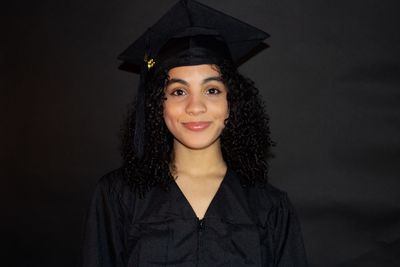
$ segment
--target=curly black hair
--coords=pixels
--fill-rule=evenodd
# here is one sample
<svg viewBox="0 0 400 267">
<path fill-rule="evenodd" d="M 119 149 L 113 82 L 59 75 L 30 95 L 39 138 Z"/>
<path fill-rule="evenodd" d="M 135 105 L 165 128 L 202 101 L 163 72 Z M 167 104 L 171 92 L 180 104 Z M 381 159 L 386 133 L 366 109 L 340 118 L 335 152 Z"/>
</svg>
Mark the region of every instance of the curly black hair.
<svg viewBox="0 0 400 267">
<path fill-rule="evenodd" d="M 266 183 L 269 168 L 268 159 L 272 157 L 271 148 L 274 144 L 270 137 L 269 118 L 265 111 L 265 107 L 258 90 L 252 81 L 239 73 L 233 63 L 226 60 L 216 66 L 228 90 L 227 97 L 229 109 L 229 117 L 220 138 L 223 157 L 228 167 L 234 171 L 240 177 L 242 186 L 249 186 Z M 168 72 L 164 70 L 153 70 L 146 79 L 146 96 L 145 107 L 146 111 L 145 120 L 145 139 L 144 154 L 141 159 L 136 156 L 134 148 L 135 122 L 135 103 L 132 104 L 125 123 L 121 129 L 121 136 L 122 140 L 121 151 L 123 159 L 122 169 L 126 178 L 132 189 L 138 192 L 141 197 L 153 187 L 158 186 L 166 190 L 173 179 L 170 169 L 173 164 L 173 137 L 164 123 L 163 114 L 164 89 L 168 78 Z"/>
</svg>

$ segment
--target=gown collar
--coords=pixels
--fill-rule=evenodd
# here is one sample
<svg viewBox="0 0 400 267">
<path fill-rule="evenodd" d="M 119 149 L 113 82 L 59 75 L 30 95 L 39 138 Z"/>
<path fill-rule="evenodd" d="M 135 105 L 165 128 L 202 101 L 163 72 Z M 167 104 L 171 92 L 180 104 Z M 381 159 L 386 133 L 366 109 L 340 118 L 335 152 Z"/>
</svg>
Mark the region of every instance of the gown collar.
<svg viewBox="0 0 400 267">
<path fill-rule="evenodd" d="M 240 184 L 239 177 L 234 172 L 234 171 L 228 168 L 226 173 L 204 216 L 205 220 L 214 219 L 222 220 L 229 223 L 248 224 L 252 224 L 251 214 L 247 199 L 249 194 L 247 189 Z M 187 220 L 198 220 L 198 219 L 192 207 L 174 180 L 171 184 L 169 193 L 170 213 L 169 211 L 170 216 Z"/>
</svg>

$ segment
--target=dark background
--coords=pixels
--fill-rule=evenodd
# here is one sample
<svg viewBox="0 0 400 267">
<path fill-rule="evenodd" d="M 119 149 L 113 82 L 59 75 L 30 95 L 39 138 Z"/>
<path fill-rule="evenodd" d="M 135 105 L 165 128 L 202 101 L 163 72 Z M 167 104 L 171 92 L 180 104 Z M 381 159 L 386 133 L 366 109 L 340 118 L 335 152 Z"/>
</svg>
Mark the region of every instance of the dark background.
<svg viewBox="0 0 400 267">
<path fill-rule="evenodd" d="M 270 33 L 272 37 L 266 41 L 271 46 L 241 67 L 241 71 L 255 81 L 264 96 L 271 119 L 272 136 L 279 143 L 275 149 L 276 157 L 272 162 L 271 183 L 288 192 L 300 216 L 307 250 L 311 266 L 400 266 L 400 34 L 399 1 L 384 1 L 257 0 L 251 1 L 227 0 L 201 0 L 206 4 L 239 18 Z M 115 58 L 148 27 L 154 23 L 175 1 L 103 1 L 56 0 L 30 1 L 2 4 L 0 26 L 1 148 L 1 243 L 6 247 L 2 251 L 0 266 L 76 266 L 80 249 L 85 211 L 97 178 L 120 165 L 118 132 L 132 98 L 139 78 L 135 75 L 118 69 L 120 62 Z"/>
</svg>

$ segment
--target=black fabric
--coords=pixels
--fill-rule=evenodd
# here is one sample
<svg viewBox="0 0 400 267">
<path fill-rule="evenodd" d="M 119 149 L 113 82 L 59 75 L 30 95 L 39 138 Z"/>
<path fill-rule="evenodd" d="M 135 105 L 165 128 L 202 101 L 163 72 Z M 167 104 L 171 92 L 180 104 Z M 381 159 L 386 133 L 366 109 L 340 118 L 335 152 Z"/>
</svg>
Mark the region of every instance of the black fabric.
<svg viewBox="0 0 400 267">
<path fill-rule="evenodd" d="M 98 183 L 89 209 L 82 260 L 83 267 L 159 266 L 238 266 L 262 266 L 297 267 L 308 266 L 298 219 L 286 193 L 279 190 L 270 185 L 263 187 L 242 187 L 237 176 L 232 170 L 228 170 L 203 219 L 199 220 L 188 202 L 176 183 L 172 181 L 169 192 L 155 188 L 143 198 L 138 198 L 124 181 L 121 171 L 117 170 L 103 177 Z"/>
<path fill-rule="evenodd" d="M 130 64 L 135 65 L 140 67 L 143 63 L 145 52 L 150 58 L 154 58 L 157 63 L 158 59 L 158 54 L 167 41 L 173 38 L 179 38 L 187 36 L 206 35 L 219 35 L 226 43 L 233 60 L 236 62 L 240 62 L 259 46 L 262 41 L 269 37 L 269 34 L 244 22 L 198 2 L 190 0 L 182 0 L 177 3 L 169 10 L 152 26 L 145 32 L 122 53 L 120 54 L 119 59 Z"/>
<path fill-rule="evenodd" d="M 217 37 L 209 35 L 197 35 L 195 36 L 188 36 L 170 39 L 163 47 L 158 56 L 156 67 L 162 70 L 168 70 L 174 67 L 207 64 L 219 64 L 224 60 L 232 61 L 231 55 L 229 54 L 229 50 L 225 42 Z"/>
</svg>

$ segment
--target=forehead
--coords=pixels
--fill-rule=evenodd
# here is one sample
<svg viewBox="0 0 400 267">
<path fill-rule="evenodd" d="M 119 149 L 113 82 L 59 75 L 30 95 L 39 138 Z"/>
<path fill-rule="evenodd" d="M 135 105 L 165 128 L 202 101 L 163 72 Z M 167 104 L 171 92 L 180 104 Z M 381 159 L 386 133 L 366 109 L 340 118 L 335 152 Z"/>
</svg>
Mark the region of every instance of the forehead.
<svg viewBox="0 0 400 267">
<path fill-rule="evenodd" d="M 201 65 L 185 66 L 175 67 L 169 70 L 168 75 L 170 79 L 174 78 L 185 79 L 192 79 L 212 77 L 217 77 L 221 76 L 221 75 L 217 66 L 215 65 L 207 64 L 203 64 Z"/>
</svg>

